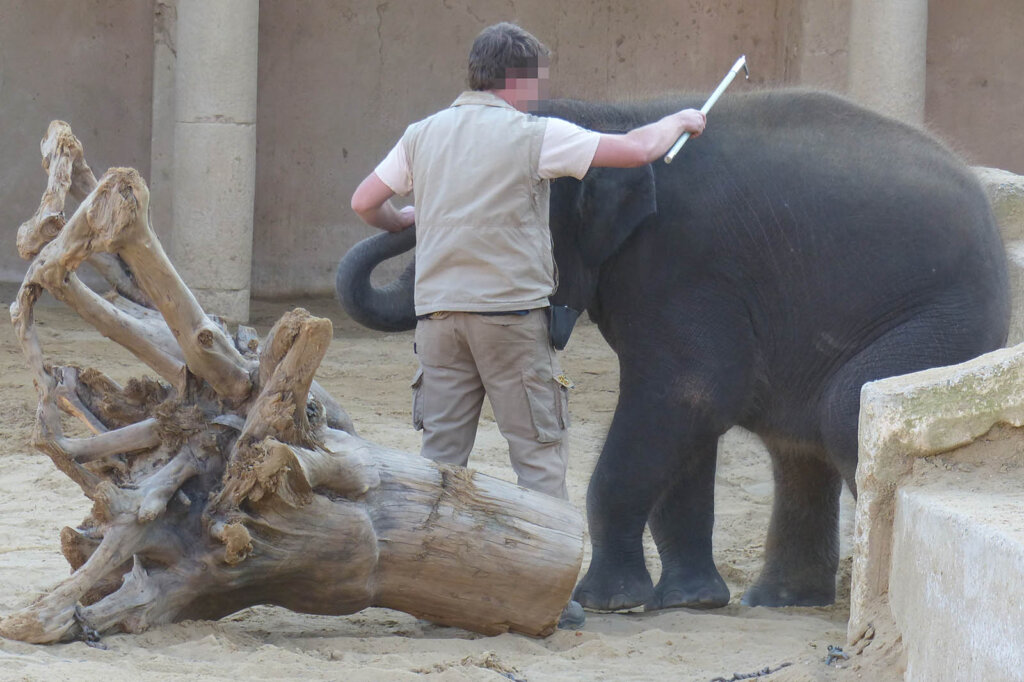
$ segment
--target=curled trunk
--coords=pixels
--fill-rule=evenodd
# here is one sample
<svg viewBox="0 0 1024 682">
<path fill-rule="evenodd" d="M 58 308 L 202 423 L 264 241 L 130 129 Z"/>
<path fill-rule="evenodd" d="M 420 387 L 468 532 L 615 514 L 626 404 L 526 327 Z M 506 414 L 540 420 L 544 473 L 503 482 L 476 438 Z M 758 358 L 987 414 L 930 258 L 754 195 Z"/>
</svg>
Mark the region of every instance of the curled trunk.
<svg viewBox="0 0 1024 682">
<path fill-rule="evenodd" d="M 382 286 L 375 286 L 371 280 L 372 271 L 384 261 L 408 251 L 415 247 L 415 231 L 413 227 L 397 233 L 383 232 L 362 240 L 350 249 L 341 260 L 337 269 L 335 285 L 337 296 L 343 308 L 353 320 L 371 329 L 388 332 L 406 331 L 415 328 L 416 322 L 413 300 L 413 287 L 415 275 L 414 262 L 410 263 L 396 279 Z"/>
</svg>

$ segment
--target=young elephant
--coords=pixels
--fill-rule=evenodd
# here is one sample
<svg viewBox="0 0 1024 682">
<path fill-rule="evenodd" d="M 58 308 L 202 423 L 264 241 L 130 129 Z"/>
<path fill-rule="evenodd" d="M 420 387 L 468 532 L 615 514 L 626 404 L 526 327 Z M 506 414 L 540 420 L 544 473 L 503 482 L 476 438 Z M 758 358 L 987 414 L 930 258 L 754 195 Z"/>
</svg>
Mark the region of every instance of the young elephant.
<svg viewBox="0 0 1024 682">
<path fill-rule="evenodd" d="M 771 453 L 776 490 L 763 571 L 742 599 L 748 605 L 822 605 L 834 601 L 838 551 L 838 505 L 843 481 L 856 493 L 857 431 L 860 389 L 865 382 L 963 361 L 1000 347 L 1006 339 L 1010 309 L 1005 254 L 987 199 L 969 169 L 942 145 L 921 132 L 832 95 L 805 91 L 770 91 L 722 98 L 704 135 L 687 145 L 671 166 L 659 162 L 633 170 L 593 169 L 582 181 L 562 179 L 552 182 L 550 216 L 560 283 L 551 303 L 589 313 L 620 360 L 620 396 L 609 434 L 589 485 L 587 507 L 593 550 L 592 564 L 573 597 L 590 609 L 716 607 L 728 603 L 729 592 L 712 559 L 717 438 L 735 424 L 760 435 Z M 341 262 L 338 290 L 354 318 L 376 328 L 413 328 L 416 319 L 401 302 L 409 283 L 384 293 L 368 286 L 369 269 L 396 250 L 387 246 L 410 236 L 378 235 Z M 543 112 L 601 131 L 625 131 L 697 102 L 673 100 L 627 106 L 553 100 Z M 651 528 L 664 567 L 656 588 L 644 564 L 641 537 L 646 524 Z"/>
</svg>

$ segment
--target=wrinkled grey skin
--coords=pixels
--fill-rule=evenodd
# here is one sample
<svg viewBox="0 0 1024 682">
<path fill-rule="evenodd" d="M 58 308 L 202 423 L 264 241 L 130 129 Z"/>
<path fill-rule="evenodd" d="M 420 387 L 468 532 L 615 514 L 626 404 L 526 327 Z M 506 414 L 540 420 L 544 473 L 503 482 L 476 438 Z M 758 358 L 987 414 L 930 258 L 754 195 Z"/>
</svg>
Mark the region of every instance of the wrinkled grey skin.
<svg viewBox="0 0 1024 682">
<path fill-rule="evenodd" d="M 402 331 L 415 328 L 416 320 L 413 305 L 414 262 L 410 262 L 397 279 L 383 287 L 374 286 L 370 279 L 373 270 L 381 262 L 410 250 L 415 246 L 415 228 L 410 228 L 398 233 L 381 232 L 358 243 L 347 252 L 336 272 L 335 290 L 341 304 L 348 314 L 357 322 L 372 329 L 389 332 Z"/>
<path fill-rule="evenodd" d="M 661 162 L 631 170 L 594 169 L 581 181 L 563 178 L 552 183 L 551 224 L 560 283 L 552 302 L 587 311 L 620 359 L 620 395 L 613 421 L 588 489 L 587 508 L 594 557 L 574 596 L 586 607 L 598 610 L 723 606 L 731 595 L 713 562 L 714 482 L 718 437 L 736 424 L 760 435 L 772 457 L 775 493 L 762 573 L 742 598 L 749 605 L 819 605 L 833 602 L 838 558 L 838 504 L 843 482 L 856 494 L 857 427 L 860 389 L 864 382 L 962 361 L 1003 346 L 1008 331 L 1009 299 L 1004 250 L 987 201 L 972 173 L 944 147 L 922 133 L 827 94 L 798 91 L 774 91 L 722 98 L 702 136 L 690 142 L 670 166 Z M 681 100 L 619 106 L 557 101 L 545 112 L 603 131 L 627 130 L 699 101 Z M 642 538 L 645 523 L 651 530 L 662 560 L 662 577 L 655 587 L 644 564 Z M 346 309 L 374 327 L 377 304 L 349 295 Z M 387 252 L 370 248 L 358 257 L 373 262 Z M 343 260 L 339 271 L 354 272 L 351 254 Z M 410 310 L 402 324 L 415 325 Z"/>
</svg>

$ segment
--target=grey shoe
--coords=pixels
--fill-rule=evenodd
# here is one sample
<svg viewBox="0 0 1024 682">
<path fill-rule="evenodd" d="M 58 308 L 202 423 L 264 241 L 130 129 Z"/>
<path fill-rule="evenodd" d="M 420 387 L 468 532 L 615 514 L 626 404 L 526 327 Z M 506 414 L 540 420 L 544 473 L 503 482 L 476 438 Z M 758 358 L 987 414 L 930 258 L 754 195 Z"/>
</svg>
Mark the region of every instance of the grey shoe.
<svg viewBox="0 0 1024 682">
<path fill-rule="evenodd" d="M 570 600 L 567 606 L 563 609 L 557 626 L 559 629 L 578 630 L 584 626 L 586 618 L 584 610 L 580 603 L 574 600 Z"/>
</svg>

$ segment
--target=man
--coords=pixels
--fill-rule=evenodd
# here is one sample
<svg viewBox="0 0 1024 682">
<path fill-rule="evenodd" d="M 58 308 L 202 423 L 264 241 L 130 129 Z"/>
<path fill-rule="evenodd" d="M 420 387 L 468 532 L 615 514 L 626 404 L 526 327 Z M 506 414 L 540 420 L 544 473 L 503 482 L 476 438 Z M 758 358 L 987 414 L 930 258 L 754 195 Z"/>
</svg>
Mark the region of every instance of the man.
<svg viewBox="0 0 1024 682">
<path fill-rule="evenodd" d="M 351 207 L 367 224 L 390 231 L 400 231 L 417 222 L 415 305 L 417 317 L 416 346 L 421 368 L 414 382 L 414 424 L 423 431 L 421 454 L 438 462 L 465 466 L 473 445 L 484 394 L 490 399 L 499 428 L 509 444 L 511 461 L 520 485 L 565 499 L 568 453 L 566 384 L 547 334 L 546 306 L 556 284 L 548 220 L 548 180 L 566 175 L 580 178 L 593 166 L 630 167 L 648 164 L 663 155 L 684 131 L 696 137 L 705 128 L 704 114 L 690 108 L 624 134 L 600 134 L 559 119 L 527 115 L 544 96 L 549 51 L 535 37 L 514 24 L 502 23 L 484 29 L 474 41 L 469 57 L 469 90 L 458 97 L 451 107 L 410 126 L 394 149 L 354 192 Z M 415 204 L 397 210 L 388 200 L 414 190 Z"/>
<path fill-rule="evenodd" d="M 396 232 L 417 224 L 415 306 L 418 319 L 415 345 L 421 366 L 414 383 L 414 424 L 423 431 L 421 455 L 438 462 L 466 466 L 473 445 L 484 394 L 489 397 L 499 429 L 509 443 L 510 459 L 520 485 L 565 499 L 568 452 L 567 386 L 547 333 L 546 306 L 556 284 L 548 219 L 549 179 L 564 176 L 580 178 L 593 166 L 630 167 L 648 164 L 663 155 L 684 131 L 696 137 L 704 130 L 704 114 L 689 108 L 622 135 L 596 133 L 559 119 L 527 115 L 542 98 L 547 83 L 549 50 L 533 36 L 514 24 L 502 23 L 484 29 L 474 41 L 469 57 L 469 90 L 458 97 L 451 107 L 410 126 L 397 145 L 353 193 L 351 207 L 369 225 Z M 580 628 L 585 618 L 579 603 L 569 602 L 558 626 Z M 388 200 L 414 191 L 415 205 L 397 209 Z"/>
</svg>

